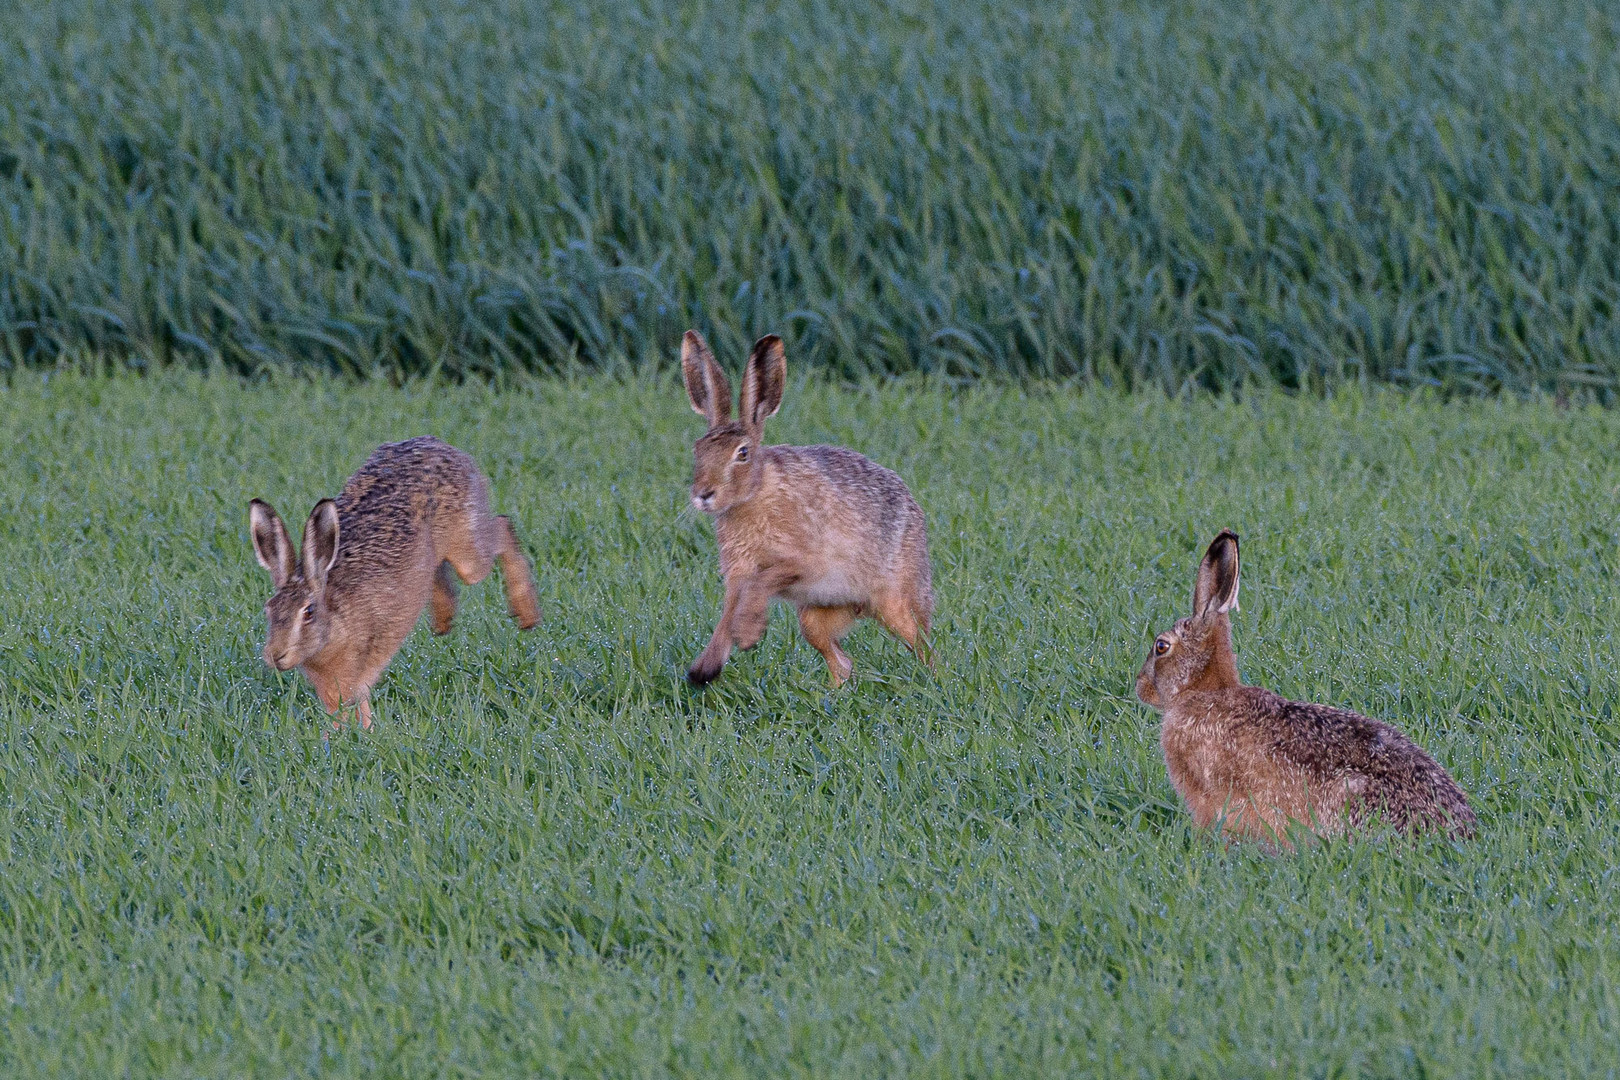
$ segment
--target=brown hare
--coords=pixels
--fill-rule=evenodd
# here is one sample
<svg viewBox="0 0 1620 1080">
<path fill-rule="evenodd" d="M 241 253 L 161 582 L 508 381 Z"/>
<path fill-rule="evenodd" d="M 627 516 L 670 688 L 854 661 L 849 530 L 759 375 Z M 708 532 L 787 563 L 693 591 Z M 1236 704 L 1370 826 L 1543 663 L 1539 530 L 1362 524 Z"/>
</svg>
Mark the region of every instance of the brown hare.
<svg viewBox="0 0 1620 1080">
<path fill-rule="evenodd" d="M 742 379 L 740 420 L 732 420 L 732 392 L 725 375 L 701 335 L 688 330 L 681 345 L 684 380 L 693 409 L 708 420 L 708 431 L 695 445 L 691 499 L 695 508 L 715 518 L 725 596 L 722 613 L 709 643 L 687 674 L 694 683 L 708 683 L 720 673 L 733 647 L 750 649 L 764 637 L 770 599 L 781 598 L 796 606 L 803 635 L 825 658 L 834 687 L 843 684 L 853 667 L 838 643 L 859 617 L 874 617 L 919 655 L 926 656 L 933 599 L 924 515 L 899 477 L 856 452 L 834 446 L 761 446 L 763 422 L 778 411 L 786 385 L 785 355 L 781 339 L 773 334 L 757 341 Z"/>
<path fill-rule="evenodd" d="M 269 630 L 263 653 L 266 663 L 281 671 L 300 666 L 330 714 L 346 702 L 357 703 L 363 728 L 372 726 L 369 692 L 429 604 L 435 634 L 447 633 L 457 608 L 457 577 L 469 584 L 480 582 L 499 559 L 512 614 L 523 630 L 534 627 L 541 618 L 531 570 L 507 518 L 491 514 L 486 480 L 469 455 L 430 436 L 380 446 L 348 481 L 337 498 L 318 501 L 305 524 L 301 556 L 274 508 L 256 498 L 250 505 L 252 541 L 258 561 L 272 575 L 276 590 L 265 606 Z"/>
<path fill-rule="evenodd" d="M 1440 827 L 1454 836 L 1472 836 L 1477 821 L 1461 788 L 1438 763 L 1391 724 L 1339 708 L 1290 701 L 1266 689 L 1241 684 L 1234 656 L 1228 611 L 1238 609 L 1239 543 L 1235 533 L 1224 529 L 1209 546 L 1197 573 L 1192 614 L 1157 637 L 1135 684 L 1140 700 L 1162 713 L 1161 743 L 1169 777 L 1201 828 L 1220 823 L 1228 833 L 1287 848 L 1290 825 L 1297 824 L 1321 835 L 1333 835 L 1381 819 L 1405 833 Z"/>
</svg>

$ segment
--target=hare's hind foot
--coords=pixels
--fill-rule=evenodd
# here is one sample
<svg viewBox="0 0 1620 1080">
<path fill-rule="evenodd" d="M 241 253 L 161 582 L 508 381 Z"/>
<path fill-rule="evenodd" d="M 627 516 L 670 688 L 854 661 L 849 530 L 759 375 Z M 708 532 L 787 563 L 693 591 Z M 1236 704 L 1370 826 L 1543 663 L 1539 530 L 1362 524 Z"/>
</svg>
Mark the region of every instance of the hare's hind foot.
<svg viewBox="0 0 1620 1080">
<path fill-rule="evenodd" d="M 876 598 L 872 606 L 872 613 L 887 630 L 902 641 L 932 672 L 936 670 L 935 660 L 928 638 L 928 619 L 924 616 L 920 616 L 910 598 L 898 593 L 889 593 Z"/>
<path fill-rule="evenodd" d="M 926 631 L 919 634 L 916 643 L 913 647 L 914 654 L 921 660 L 931 675 L 938 675 L 938 669 L 937 658 L 930 638 Z"/>
<path fill-rule="evenodd" d="M 521 589 L 508 588 L 509 612 L 521 631 L 533 630 L 541 621 L 541 609 L 532 583 L 524 580 Z M 503 564 L 503 572 L 508 583 L 512 580 L 514 572 L 527 578 L 527 565 L 520 562 L 520 569 L 510 569 Z"/>
<path fill-rule="evenodd" d="M 494 519 L 499 547 L 497 557 L 500 563 L 511 614 L 521 630 L 532 630 L 541 620 L 541 612 L 531 566 L 522 552 L 509 519 L 503 515 Z"/>
<path fill-rule="evenodd" d="M 840 689 L 852 675 L 853 667 L 852 662 L 846 654 L 834 647 L 833 655 L 826 657 L 829 670 L 829 679 L 832 689 Z"/>
<path fill-rule="evenodd" d="M 703 686 L 713 681 L 719 675 L 725 664 L 725 658 L 717 658 L 711 655 L 712 650 L 706 649 L 688 670 L 687 675 L 688 681 L 694 685 Z"/>
<path fill-rule="evenodd" d="M 443 561 L 439 566 L 435 574 L 431 602 L 432 611 L 431 622 L 432 631 L 439 636 L 449 632 L 457 609 L 458 588 L 455 570 L 449 561 Z"/>
<path fill-rule="evenodd" d="M 852 675 L 852 662 L 839 646 L 839 640 L 849 631 L 856 619 L 858 609 L 854 606 L 833 607 L 804 607 L 799 610 L 801 631 L 808 642 L 821 653 L 827 664 L 831 683 L 834 688 L 840 687 Z"/>
</svg>

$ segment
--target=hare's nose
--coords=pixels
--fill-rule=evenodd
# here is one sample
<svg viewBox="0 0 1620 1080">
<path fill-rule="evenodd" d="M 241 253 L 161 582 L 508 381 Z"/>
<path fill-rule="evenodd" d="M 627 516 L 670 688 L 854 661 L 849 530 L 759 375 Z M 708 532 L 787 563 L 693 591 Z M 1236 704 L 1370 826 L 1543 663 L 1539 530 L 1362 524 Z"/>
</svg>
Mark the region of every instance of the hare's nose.
<svg viewBox="0 0 1620 1080">
<path fill-rule="evenodd" d="M 698 493 L 697 498 L 701 501 L 708 502 L 714 495 L 716 491 L 712 488 Z"/>
</svg>

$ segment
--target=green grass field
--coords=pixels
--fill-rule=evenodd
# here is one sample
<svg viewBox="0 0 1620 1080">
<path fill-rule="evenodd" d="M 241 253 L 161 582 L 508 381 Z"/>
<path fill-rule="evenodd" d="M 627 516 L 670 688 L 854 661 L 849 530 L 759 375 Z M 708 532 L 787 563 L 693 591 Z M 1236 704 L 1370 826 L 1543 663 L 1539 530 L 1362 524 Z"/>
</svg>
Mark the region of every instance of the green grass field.
<svg viewBox="0 0 1620 1080">
<path fill-rule="evenodd" d="M 0 361 L 44 363 L 91 348 L 133 365 L 223 363 L 242 371 L 287 364 L 352 372 L 621 369 L 671 361 L 670 343 L 695 324 L 732 350 L 765 331 L 786 333 L 792 358 L 854 377 L 876 372 L 1008 373 L 1165 387 L 1388 381 L 1463 390 L 1563 390 L 1611 398 L 1620 382 L 1620 12 L 1611 0 L 1266 0 L 882 0 L 594 0 L 19 0 L 0 22 Z"/>
<path fill-rule="evenodd" d="M 771 440 L 844 442 L 901 471 L 929 516 L 939 598 L 937 678 L 870 626 L 851 639 L 857 683 L 830 694 L 821 661 L 779 612 L 765 641 L 701 693 L 680 678 L 710 631 L 720 595 L 711 526 L 685 507 L 688 444 L 701 430 L 672 379 L 445 388 L 161 377 L 14 376 L 0 411 L 0 1072 L 7 1076 L 1033 1076 L 1606 1076 L 1620 1046 L 1615 599 L 1620 415 L 1510 400 L 1444 405 L 1387 394 L 1202 400 L 900 383 L 863 391 L 795 381 Z M 1246 582 L 1235 634 L 1246 678 L 1397 721 L 1453 771 L 1481 813 L 1477 842 L 1336 843 L 1282 859 L 1195 835 L 1164 775 L 1153 716 L 1130 693 L 1152 633 L 1184 611 L 1201 548 L 1223 524 L 1243 533 Z M 378 688 L 379 728 L 322 739 L 326 718 L 300 676 L 270 672 L 257 657 L 269 581 L 250 555 L 245 503 L 257 494 L 299 520 L 382 440 L 434 431 L 476 454 L 536 563 L 547 621 L 520 637 L 493 580 L 471 590 L 452 636 L 413 635 Z"/>
</svg>

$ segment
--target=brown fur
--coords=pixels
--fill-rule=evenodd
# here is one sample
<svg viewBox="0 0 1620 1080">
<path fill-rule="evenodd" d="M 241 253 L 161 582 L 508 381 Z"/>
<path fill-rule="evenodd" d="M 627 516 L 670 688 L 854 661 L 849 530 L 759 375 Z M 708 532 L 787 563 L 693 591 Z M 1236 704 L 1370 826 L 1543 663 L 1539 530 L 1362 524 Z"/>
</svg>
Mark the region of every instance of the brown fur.
<svg viewBox="0 0 1620 1080">
<path fill-rule="evenodd" d="M 1457 836 L 1472 836 L 1477 821 L 1463 791 L 1442 767 L 1394 726 L 1347 710 L 1290 701 L 1270 691 L 1240 684 L 1227 611 L 1236 610 L 1239 584 L 1238 537 L 1226 529 L 1212 543 L 1199 569 L 1192 614 L 1158 637 L 1136 681 L 1137 697 L 1162 713 L 1161 742 L 1169 777 L 1201 828 L 1219 824 L 1228 833 L 1287 848 L 1290 826 L 1299 825 L 1321 835 L 1333 835 L 1381 819 L 1404 833 L 1439 827 Z"/>
<path fill-rule="evenodd" d="M 486 480 L 469 455 L 434 438 L 422 437 L 379 447 L 345 485 L 337 499 L 318 502 L 306 524 L 302 554 L 294 550 L 284 525 L 269 504 L 253 499 L 250 516 L 256 557 L 275 579 L 276 591 L 265 606 L 269 630 L 264 650 L 265 662 L 281 671 L 300 666 L 331 714 L 345 702 L 357 703 L 363 728 L 371 727 L 370 690 L 429 604 L 434 633 L 447 633 L 456 610 L 457 579 L 470 585 L 481 581 L 499 560 L 512 613 L 522 629 L 533 628 L 541 617 L 531 571 L 507 518 L 491 514 Z"/>
<path fill-rule="evenodd" d="M 693 506 L 715 517 L 721 570 L 726 582 L 724 608 L 711 640 L 688 673 L 693 682 L 706 683 L 719 675 L 733 647 L 751 648 L 764 636 L 770 599 L 782 598 L 796 607 L 803 637 L 824 656 L 835 687 L 848 679 L 853 665 L 838 643 L 858 618 L 873 617 L 923 657 L 934 604 L 924 516 L 899 476 L 851 450 L 829 446 L 760 446 L 764 420 L 777 411 L 785 388 L 785 358 L 780 337 L 768 336 L 757 342 L 744 375 L 740 419 L 732 421 L 730 385 L 701 336 L 690 330 L 683 339 L 682 368 L 692 408 L 709 421 L 709 431 L 694 445 Z"/>
</svg>

